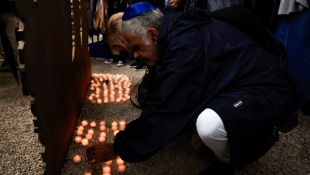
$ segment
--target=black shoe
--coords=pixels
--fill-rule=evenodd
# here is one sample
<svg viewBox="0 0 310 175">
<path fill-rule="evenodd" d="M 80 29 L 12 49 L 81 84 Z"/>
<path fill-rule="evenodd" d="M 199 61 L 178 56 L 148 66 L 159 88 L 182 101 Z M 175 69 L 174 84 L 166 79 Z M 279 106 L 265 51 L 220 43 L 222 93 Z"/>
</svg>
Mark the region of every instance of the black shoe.
<svg viewBox="0 0 310 175">
<path fill-rule="evenodd" d="M 217 159 L 216 159 L 214 163 L 209 167 L 208 167 L 199 174 L 202 175 L 234 175 L 235 173 L 236 172 L 232 172 L 230 168 L 230 164 L 227 164 Z"/>
<path fill-rule="evenodd" d="M 138 60 L 137 61 L 133 63 L 128 67 L 132 68 L 136 68 L 136 66 L 142 61 Z"/>
<path fill-rule="evenodd" d="M 147 67 L 145 63 L 143 62 L 141 62 L 141 63 L 137 65 L 135 69 L 136 71 L 140 71 L 146 69 Z"/>
</svg>

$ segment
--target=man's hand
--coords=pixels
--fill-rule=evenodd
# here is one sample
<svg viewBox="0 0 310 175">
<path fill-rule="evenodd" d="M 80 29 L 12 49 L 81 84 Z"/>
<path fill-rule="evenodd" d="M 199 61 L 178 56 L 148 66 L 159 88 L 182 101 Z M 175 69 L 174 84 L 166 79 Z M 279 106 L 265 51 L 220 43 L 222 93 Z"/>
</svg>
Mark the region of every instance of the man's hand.
<svg viewBox="0 0 310 175">
<path fill-rule="evenodd" d="M 86 150 L 86 155 L 92 166 L 93 166 L 99 163 L 108 161 L 113 159 L 117 157 L 117 155 L 114 151 L 113 149 L 113 145 L 111 144 L 107 144 L 103 145 L 95 145 L 91 147 Z"/>
<path fill-rule="evenodd" d="M 170 0 L 169 3 L 171 6 L 171 7 L 175 8 L 181 4 L 182 0 Z"/>
</svg>

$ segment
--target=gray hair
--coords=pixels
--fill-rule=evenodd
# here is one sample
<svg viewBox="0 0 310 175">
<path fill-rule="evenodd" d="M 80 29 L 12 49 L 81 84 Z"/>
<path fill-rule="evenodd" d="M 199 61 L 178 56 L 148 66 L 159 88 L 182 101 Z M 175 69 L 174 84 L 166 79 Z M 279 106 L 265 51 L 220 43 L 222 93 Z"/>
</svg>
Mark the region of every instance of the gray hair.
<svg viewBox="0 0 310 175">
<path fill-rule="evenodd" d="M 154 28 L 159 32 L 160 27 L 162 23 L 163 18 L 164 16 L 158 8 L 154 10 L 147 12 L 128 20 L 122 21 L 121 28 L 122 26 L 122 31 L 123 35 L 129 31 L 133 37 L 145 39 L 147 36 L 147 30 L 150 28 Z"/>
</svg>

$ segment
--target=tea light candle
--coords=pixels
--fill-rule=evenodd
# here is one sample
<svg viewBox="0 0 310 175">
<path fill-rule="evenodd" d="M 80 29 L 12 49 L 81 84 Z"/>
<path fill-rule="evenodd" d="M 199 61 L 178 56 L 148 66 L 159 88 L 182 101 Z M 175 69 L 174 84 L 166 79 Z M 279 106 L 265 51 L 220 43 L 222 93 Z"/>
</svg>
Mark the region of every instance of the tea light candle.
<svg viewBox="0 0 310 175">
<path fill-rule="evenodd" d="M 82 130 L 83 132 L 84 128 L 83 126 L 78 126 L 77 128 L 78 130 Z"/>
<path fill-rule="evenodd" d="M 81 162 L 81 156 L 80 155 L 76 155 L 74 156 L 73 157 L 73 162 L 77 164 Z"/>
<path fill-rule="evenodd" d="M 97 94 L 96 93 L 95 98 L 99 98 L 100 96 L 101 95 Z"/>
<path fill-rule="evenodd" d="M 94 80 L 91 80 L 91 83 L 94 83 Z"/>
<path fill-rule="evenodd" d="M 118 172 L 122 173 L 125 172 L 126 168 L 126 166 L 125 165 L 122 165 L 118 166 Z"/>
<path fill-rule="evenodd" d="M 101 132 L 100 135 L 100 136 L 105 137 L 106 137 L 106 133 L 105 132 Z"/>
<path fill-rule="evenodd" d="M 117 98 L 116 101 L 118 103 L 121 101 L 120 98 Z"/>
<path fill-rule="evenodd" d="M 111 173 L 104 173 L 101 175 L 111 175 Z"/>
<path fill-rule="evenodd" d="M 88 139 L 84 138 L 84 140 L 83 138 L 81 142 L 82 146 L 87 146 L 89 142 L 88 143 Z"/>
<path fill-rule="evenodd" d="M 112 160 L 105 162 L 105 165 L 111 165 L 112 164 Z"/>
<path fill-rule="evenodd" d="M 89 96 L 88 100 L 92 101 L 93 99 L 93 97 L 91 96 Z"/>
<path fill-rule="evenodd" d="M 94 90 L 94 87 L 92 86 L 91 85 L 90 90 Z"/>
<path fill-rule="evenodd" d="M 108 99 L 104 99 L 104 103 L 108 103 Z"/>
<path fill-rule="evenodd" d="M 111 170 L 110 166 L 106 165 L 104 166 L 103 167 L 103 172 L 106 173 L 110 173 L 111 171 Z"/>
<path fill-rule="evenodd" d="M 116 135 L 119 131 L 120 130 L 115 130 L 114 132 L 114 136 L 116 136 Z"/>
<path fill-rule="evenodd" d="M 99 138 L 99 142 L 102 142 L 100 143 L 105 142 L 105 137 L 101 136 Z"/>
<path fill-rule="evenodd" d="M 97 104 L 102 104 L 102 101 L 99 97 L 97 100 Z"/>
<path fill-rule="evenodd" d="M 88 124 L 87 120 L 83 120 L 82 122 L 82 126 L 84 126 L 84 127 L 88 125 Z"/>
<path fill-rule="evenodd" d="M 96 94 L 95 93 L 91 93 L 90 96 L 94 97 Z"/>
<path fill-rule="evenodd" d="M 124 131 L 125 129 L 125 124 L 124 126 L 120 126 L 119 129 L 120 131 Z"/>
<path fill-rule="evenodd" d="M 92 173 L 87 171 L 83 173 L 85 174 L 83 175 L 92 175 Z"/>
<path fill-rule="evenodd" d="M 114 131 L 118 130 L 117 129 L 117 126 L 113 126 L 110 128 Z"/>
<path fill-rule="evenodd" d="M 93 129 L 89 129 L 88 132 L 88 134 L 93 135 L 94 134 L 94 130 Z"/>
<path fill-rule="evenodd" d="M 101 126 L 100 127 L 100 131 L 103 131 L 107 128 L 103 125 Z"/>
<path fill-rule="evenodd" d="M 119 156 L 116 160 L 116 162 L 118 166 L 123 165 L 124 165 L 124 162 Z"/>
<path fill-rule="evenodd" d="M 116 126 L 117 128 L 117 122 L 115 121 L 113 121 L 111 125 L 113 126 L 111 127 Z"/>
<path fill-rule="evenodd" d="M 82 137 L 78 136 L 75 137 L 75 142 L 78 143 L 80 143 L 82 139 Z"/>
<path fill-rule="evenodd" d="M 92 127 L 96 127 L 96 123 L 94 121 L 90 123 L 91 128 Z"/>
<path fill-rule="evenodd" d="M 119 123 L 120 126 L 125 126 L 126 122 L 123 120 L 122 119 Z"/>
<path fill-rule="evenodd" d="M 86 139 L 91 140 L 92 139 L 92 135 L 91 134 L 87 134 L 85 135 Z"/>
<path fill-rule="evenodd" d="M 79 135 L 83 135 L 83 131 L 81 130 L 77 130 L 76 134 Z"/>
<path fill-rule="evenodd" d="M 100 121 L 100 126 L 105 126 L 105 121 Z"/>
</svg>

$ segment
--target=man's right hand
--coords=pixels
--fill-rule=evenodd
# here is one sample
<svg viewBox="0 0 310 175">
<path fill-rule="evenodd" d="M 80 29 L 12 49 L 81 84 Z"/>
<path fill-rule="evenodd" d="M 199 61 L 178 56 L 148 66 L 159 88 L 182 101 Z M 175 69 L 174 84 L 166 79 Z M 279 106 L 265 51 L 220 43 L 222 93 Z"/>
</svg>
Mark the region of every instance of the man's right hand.
<svg viewBox="0 0 310 175">
<path fill-rule="evenodd" d="M 117 157 L 117 155 L 114 151 L 113 146 L 112 144 L 106 144 L 104 145 L 96 145 L 92 146 L 86 150 L 86 155 L 92 166 L 93 166 L 99 163 L 108 161 L 113 159 Z"/>
</svg>

